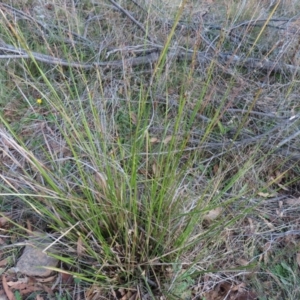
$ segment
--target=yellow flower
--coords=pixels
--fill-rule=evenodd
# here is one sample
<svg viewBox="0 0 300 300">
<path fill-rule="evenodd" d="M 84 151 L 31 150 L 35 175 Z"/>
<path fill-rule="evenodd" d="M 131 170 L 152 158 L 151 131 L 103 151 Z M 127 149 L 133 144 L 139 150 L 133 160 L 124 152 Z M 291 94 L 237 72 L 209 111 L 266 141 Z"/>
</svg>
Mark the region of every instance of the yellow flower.
<svg viewBox="0 0 300 300">
<path fill-rule="evenodd" d="M 38 99 L 36 100 L 37 104 L 40 104 L 38 105 L 42 104 L 42 99 Z"/>
</svg>

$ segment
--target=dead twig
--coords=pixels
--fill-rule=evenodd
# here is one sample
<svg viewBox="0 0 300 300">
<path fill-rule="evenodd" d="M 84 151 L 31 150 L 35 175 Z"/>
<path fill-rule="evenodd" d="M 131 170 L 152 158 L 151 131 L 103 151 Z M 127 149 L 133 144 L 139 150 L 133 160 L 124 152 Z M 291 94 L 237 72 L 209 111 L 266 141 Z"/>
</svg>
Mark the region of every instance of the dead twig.
<svg viewBox="0 0 300 300">
<path fill-rule="evenodd" d="M 28 52 L 21 48 L 17 48 L 2 41 L 0 41 L 0 50 L 4 54 L 0 55 L 0 59 L 25 58 L 34 58 L 35 60 L 50 64 L 66 66 L 85 69 L 91 69 L 95 67 L 111 68 L 115 68 L 119 69 L 125 66 L 131 66 L 133 67 L 155 63 L 159 57 L 159 51 L 153 51 L 153 47 L 151 53 L 144 56 L 135 57 L 122 60 L 118 60 L 102 62 L 83 63 L 72 62 L 59 58 L 35 52 Z M 205 52 L 197 52 L 197 61 L 200 65 L 204 63 L 209 63 L 213 60 L 217 61 L 219 64 L 224 65 L 229 64 L 233 67 L 237 66 L 242 67 L 256 71 L 271 71 L 279 73 L 287 72 L 293 74 L 300 72 L 300 67 L 298 66 L 276 62 L 266 59 L 261 60 L 252 58 L 244 59 L 238 55 L 234 55 L 231 53 L 221 53 L 216 57 Z M 188 53 L 181 51 L 175 51 L 174 49 L 170 49 L 168 57 L 172 57 L 172 59 L 189 62 L 193 60 L 193 50 L 189 50 Z"/>
</svg>

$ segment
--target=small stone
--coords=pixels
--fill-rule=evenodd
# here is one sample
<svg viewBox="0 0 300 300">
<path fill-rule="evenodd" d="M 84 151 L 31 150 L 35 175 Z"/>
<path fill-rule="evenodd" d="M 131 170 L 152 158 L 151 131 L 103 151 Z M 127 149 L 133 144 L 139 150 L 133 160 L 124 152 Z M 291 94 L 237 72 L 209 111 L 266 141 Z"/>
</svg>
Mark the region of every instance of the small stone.
<svg viewBox="0 0 300 300">
<path fill-rule="evenodd" d="M 25 248 L 22 255 L 17 263 L 16 268 L 19 272 L 25 275 L 30 276 L 34 276 L 45 277 L 49 276 L 52 272 L 52 270 L 47 269 L 43 267 L 56 267 L 58 263 L 58 260 L 54 258 L 49 256 L 42 251 L 52 242 L 48 239 L 42 238 L 35 238 L 31 240 Z"/>
</svg>

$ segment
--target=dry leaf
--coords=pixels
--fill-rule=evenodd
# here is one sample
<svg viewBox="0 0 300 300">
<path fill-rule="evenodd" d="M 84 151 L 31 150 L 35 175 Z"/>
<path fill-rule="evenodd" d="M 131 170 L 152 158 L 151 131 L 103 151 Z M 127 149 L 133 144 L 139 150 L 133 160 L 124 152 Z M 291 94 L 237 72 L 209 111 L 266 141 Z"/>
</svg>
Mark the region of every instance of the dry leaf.
<svg viewBox="0 0 300 300">
<path fill-rule="evenodd" d="M 253 233 L 255 232 L 255 228 L 253 222 L 253 220 L 252 219 L 248 217 L 247 219 L 249 223 L 250 232 Z"/>
<path fill-rule="evenodd" d="M 257 295 L 254 293 L 250 291 L 246 291 L 244 290 L 245 284 L 243 283 L 240 284 L 235 286 L 229 283 L 225 282 L 218 284 L 213 290 L 207 293 L 205 293 L 205 299 L 210 300 L 222 300 L 226 299 L 231 300 L 253 300 L 257 299 Z"/>
<path fill-rule="evenodd" d="M 281 218 L 284 216 L 284 212 L 278 209 L 276 209 L 276 214 Z"/>
<path fill-rule="evenodd" d="M 277 196 L 274 194 L 260 192 L 258 192 L 258 195 L 262 197 L 267 198 Z"/>
<path fill-rule="evenodd" d="M 276 177 L 276 183 L 281 183 L 281 182 L 284 177 L 285 173 L 282 173 L 278 170 L 275 171 Z"/>
<path fill-rule="evenodd" d="M 276 173 L 276 177 L 275 179 L 272 175 L 270 178 L 270 183 L 274 183 L 278 185 L 281 189 L 288 191 L 288 188 L 281 184 L 281 182 L 284 177 L 285 173 L 280 173 L 278 170 L 274 173 Z"/>
<path fill-rule="evenodd" d="M 203 219 L 207 221 L 211 221 L 216 219 L 221 213 L 222 212 L 222 208 L 217 208 L 212 210 L 211 210 L 205 214 L 204 218 Z"/>
<path fill-rule="evenodd" d="M 277 185 L 282 189 L 286 191 L 289 191 L 289 189 L 283 185 L 279 183 Z"/>
<path fill-rule="evenodd" d="M 163 140 L 163 144 L 165 145 L 171 141 L 173 137 L 174 136 L 168 136 Z"/>
<path fill-rule="evenodd" d="M 266 224 L 271 230 L 275 230 L 275 226 L 270 222 L 266 219 L 261 216 L 259 217 L 263 219 L 263 220 Z"/>
<path fill-rule="evenodd" d="M 8 283 L 14 290 L 18 290 L 21 295 L 25 295 L 35 291 L 40 291 L 44 289 L 36 283 L 32 281 L 33 282 L 23 283 L 18 281 L 11 283 L 13 282 Z"/>
<path fill-rule="evenodd" d="M 79 235 L 77 242 L 77 254 L 79 257 L 82 256 L 83 252 L 84 252 L 84 248 L 83 246 L 81 237 Z"/>
<path fill-rule="evenodd" d="M 158 175 L 158 169 L 156 164 L 154 162 L 152 165 L 152 171 L 154 175 Z"/>
<path fill-rule="evenodd" d="M 8 223 L 10 219 L 9 220 L 10 216 L 8 215 L 0 217 L 0 227 L 2 228 Z"/>
<path fill-rule="evenodd" d="M 136 113 L 135 115 L 132 111 L 130 114 L 131 123 L 132 122 L 135 126 L 137 123 L 137 118 Z"/>
<path fill-rule="evenodd" d="M 0 217 L 0 227 L 3 228 L 8 221 L 9 220 L 5 217 Z"/>
<path fill-rule="evenodd" d="M 64 284 L 72 284 L 73 282 L 73 276 L 70 274 L 65 273 L 61 273 L 61 282 Z"/>
<path fill-rule="evenodd" d="M 266 265 L 269 261 L 269 256 L 271 249 L 271 244 L 272 243 L 268 242 L 264 245 L 263 250 L 264 250 L 263 257 L 264 263 L 266 263 Z"/>
<path fill-rule="evenodd" d="M 127 291 L 127 293 L 119 300 L 130 300 L 131 296 L 132 296 L 132 292 L 131 291 Z"/>
<path fill-rule="evenodd" d="M 295 199 L 291 198 L 292 199 L 287 199 L 286 202 L 286 204 L 291 205 L 300 205 L 300 198 Z"/>
<path fill-rule="evenodd" d="M 4 267 L 7 266 L 8 262 L 8 259 L 6 258 L 0 261 L 0 267 Z"/>
<path fill-rule="evenodd" d="M 15 300 L 15 298 L 14 294 L 9 287 L 7 283 L 6 277 L 4 276 L 2 276 L 2 285 L 6 294 L 6 296 L 7 296 L 9 300 Z"/>
<path fill-rule="evenodd" d="M 148 177 L 149 174 L 147 170 L 145 169 L 140 169 L 139 168 L 138 173 Z"/>
<path fill-rule="evenodd" d="M 216 163 L 213 167 L 213 172 L 215 176 L 217 174 L 219 169 L 219 165 L 217 164 Z"/>
<path fill-rule="evenodd" d="M 236 285 L 231 288 L 231 291 L 240 291 L 238 292 L 244 291 L 245 287 L 246 287 L 245 283 L 242 282 L 242 283 Z"/>
<path fill-rule="evenodd" d="M 26 220 L 27 225 L 27 229 L 31 234 L 32 232 L 32 227 L 31 223 L 29 219 Z"/>
<path fill-rule="evenodd" d="M 240 259 L 236 259 L 238 260 L 236 261 L 238 265 L 242 266 L 246 266 L 249 265 L 249 261 L 241 258 Z"/>
<path fill-rule="evenodd" d="M 157 139 L 159 138 L 153 137 L 151 138 L 150 139 L 150 143 L 157 143 L 161 140 Z"/>
<path fill-rule="evenodd" d="M 16 281 L 12 280 L 14 281 L 7 281 L 7 285 L 10 287 L 16 288 L 14 287 L 21 284 L 29 284 L 29 278 L 27 277 L 23 277 L 25 278 L 20 278 Z"/>
</svg>

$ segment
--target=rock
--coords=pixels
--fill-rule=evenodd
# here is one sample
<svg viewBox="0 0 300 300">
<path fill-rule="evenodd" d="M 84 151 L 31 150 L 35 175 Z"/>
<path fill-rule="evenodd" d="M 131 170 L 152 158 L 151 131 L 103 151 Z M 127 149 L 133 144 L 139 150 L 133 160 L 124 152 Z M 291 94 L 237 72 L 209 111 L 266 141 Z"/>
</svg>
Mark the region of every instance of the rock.
<svg viewBox="0 0 300 300">
<path fill-rule="evenodd" d="M 44 237 L 37 237 L 39 238 L 34 238 L 29 241 L 24 250 L 22 255 L 16 265 L 16 270 L 21 273 L 28 276 L 33 276 L 46 277 L 50 275 L 52 271 L 43 267 L 56 267 L 58 263 L 58 260 L 54 258 L 49 256 L 42 251 L 53 241 Z"/>
</svg>

